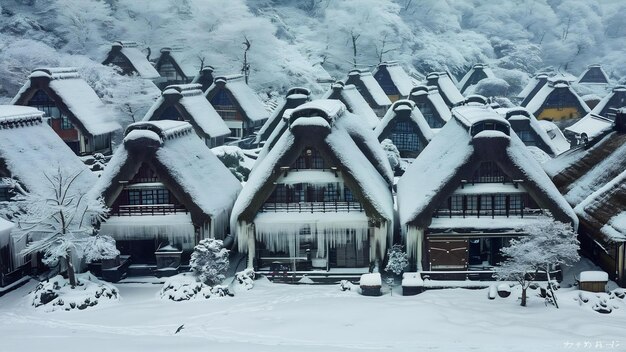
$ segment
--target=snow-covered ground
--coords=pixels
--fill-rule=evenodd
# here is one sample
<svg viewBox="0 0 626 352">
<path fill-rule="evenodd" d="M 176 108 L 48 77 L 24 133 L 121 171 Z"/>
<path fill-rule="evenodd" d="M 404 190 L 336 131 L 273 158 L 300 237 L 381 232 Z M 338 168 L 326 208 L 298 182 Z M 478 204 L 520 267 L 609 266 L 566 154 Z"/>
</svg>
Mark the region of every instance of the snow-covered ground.
<svg viewBox="0 0 626 352">
<path fill-rule="evenodd" d="M 318 286 L 273 284 L 261 279 L 251 291 L 239 292 L 236 296 L 184 302 L 163 301 L 157 294 L 162 286 L 145 282 L 118 284 L 121 298 L 119 303 L 80 311 L 46 313 L 28 306 L 25 295 L 36 286 L 33 282 L 0 298 L 0 330 L 2 334 L 1 350 L 5 352 L 20 351 L 176 351 L 382 351 L 538 351 L 543 350 L 558 351 L 591 349 L 626 351 L 626 305 L 620 300 L 621 308 L 610 314 L 600 314 L 574 300 L 579 292 L 569 288 L 559 289 L 560 310 L 547 305 L 531 290 L 528 308 L 519 307 L 518 292 L 514 290 L 510 297 L 488 300 L 488 289 L 478 290 L 453 289 L 428 291 L 416 296 L 401 296 L 398 287 L 392 297 L 387 290 L 382 297 L 365 297 L 353 291 L 341 292 L 337 286 Z M 184 323 L 184 328 L 176 335 L 176 330 Z"/>
</svg>

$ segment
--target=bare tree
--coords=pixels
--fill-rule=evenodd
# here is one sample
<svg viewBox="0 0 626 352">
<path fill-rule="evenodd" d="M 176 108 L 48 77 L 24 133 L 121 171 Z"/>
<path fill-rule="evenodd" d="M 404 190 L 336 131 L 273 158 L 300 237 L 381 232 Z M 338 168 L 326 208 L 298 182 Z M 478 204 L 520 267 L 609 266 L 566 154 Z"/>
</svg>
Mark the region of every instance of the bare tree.
<svg viewBox="0 0 626 352">
<path fill-rule="evenodd" d="M 245 83 L 248 84 L 249 77 L 250 71 L 250 64 L 248 63 L 247 54 L 250 49 L 251 45 L 251 44 L 247 37 L 245 35 L 243 45 L 245 46 L 244 53 L 244 59 L 242 69 L 241 71 L 244 76 L 245 80 Z"/>
<path fill-rule="evenodd" d="M 204 65 L 206 58 L 205 56 L 197 55 L 197 57 L 200 62 L 200 67 L 199 72 L 203 71 Z"/>
<path fill-rule="evenodd" d="M 59 166 L 54 174 L 43 174 L 48 184 L 44 192 L 29 192 L 23 195 L 16 196 L 15 200 L 20 204 L 21 212 L 15 216 L 16 232 L 22 239 L 26 238 L 26 242 L 30 242 L 22 254 L 27 254 L 37 252 L 44 252 L 43 262 L 50 267 L 55 267 L 61 263 L 65 264 L 68 279 L 73 289 L 76 285 L 76 280 L 73 260 L 82 250 L 93 230 L 92 222 L 101 220 L 108 211 L 100 199 L 94 199 L 76 187 L 83 170 L 68 176 Z"/>
<path fill-rule="evenodd" d="M 355 34 L 353 29 L 350 33 L 351 38 L 353 53 L 353 65 L 356 69 L 357 65 L 357 52 L 358 54 L 357 46 L 357 42 L 359 38 L 362 35 L 358 34 Z"/>
<path fill-rule="evenodd" d="M 383 57 L 384 55 L 397 49 L 398 48 L 388 48 L 386 49 L 388 34 L 386 33 L 381 40 L 380 49 L 377 44 L 375 47 L 377 56 L 379 61 L 378 62 L 379 64 L 383 62 Z"/>
</svg>

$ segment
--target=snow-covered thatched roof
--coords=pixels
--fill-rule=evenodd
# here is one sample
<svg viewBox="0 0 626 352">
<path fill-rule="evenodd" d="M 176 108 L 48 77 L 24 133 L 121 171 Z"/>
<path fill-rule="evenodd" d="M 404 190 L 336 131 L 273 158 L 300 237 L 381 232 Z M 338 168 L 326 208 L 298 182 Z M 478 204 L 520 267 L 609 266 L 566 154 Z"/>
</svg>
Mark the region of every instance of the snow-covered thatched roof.
<svg viewBox="0 0 626 352">
<path fill-rule="evenodd" d="M 459 104 L 463 102 L 465 99 L 461 93 L 455 85 L 449 75 L 445 72 L 434 72 L 427 75 L 427 86 L 436 86 L 438 89 L 441 96 L 446 103 L 446 105 L 450 108 Z"/>
<path fill-rule="evenodd" d="M 414 102 L 406 99 L 402 99 L 393 103 L 392 105 L 374 131 L 374 134 L 378 137 L 379 141 L 388 138 L 396 123 L 403 121 L 407 121 L 412 125 L 420 140 L 420 145 L 425 146 L 431 141 L 435 134 L 426 121 Z"/>
<path fill-rule="evenodd" d="M 374 77 L 379 83 L 388 78 L 395 88 L 397 94 L 405 98 L 407 97 L 414 86 L 412 78 L 410 77 L 398 62 L 394 61 L 380 63 L 373 72 Z M 389 95 L 393 93 L 385 92 Z"/>
<path fill-rule="evenodd" d="M 14 227 L 13 223 L 0 217 L 0 248 L 4 247 L 10 243 L 10 236 L 12 231 Z"/>
<path fill-rule="evenodd" d="M 232 102 L 241 112 L 245 119 L 249 120 L 254 126 L 260 126 L 268 119 L 269 114 L 265 107 L 253 90 L 245 82 L 243 75 L 238 74 L 236 75 L 224 76 L 216 77 L 213 84 L 209 87 L 205 93 L 206 98 L 211 101 L 216 94 L 223 90 L 228 95 Z"/>
<path fill-rule="evenodd" d="M 148 59 L 146 54 L 142 53 L 136 42 L 128 41 L 117 41 L 112 44 L 111 50 L 103 63 L 104 64 L 110 64 L 118 55 L 125 59 L 129 65 L 133 68 L 140 77 L 146 79 L 151 79 L 160 78 L 160 75 Z"/>
<path fill-rule="evenodd" d="M 161 96 L 153 105 L 143 118 L 143 121 L 154 121 L 163 119 L 162 114 L 169 108 L 175 108 L 181 115 L 184 120 L 190 122 L 199 136 L 205 139 L 229 136 L 231 131 L 210 103 L 206 100 L 199 84 L 184 84 L 182 85 L 173 85 L 166 87 Z"/>
<path fill-rule="evenodd" d="M 605 84 L 603 85 L 609 84 L 609 77 L 600 64 L 595 64 L 593 65 L 589 65 L 585 71 L 581 74 L 576 82 L 580 84 Z"/>
<path fill-rule="evenodd" d="M 570 95 L 577 104 L 576 108 L 585 114 L 590 112 L 589 108 L 579 95 L 572 89 L 567 81 L 558 79 L 560 80 L 550 81 L 541 88 L 529 101 L 525 106 L 527 110 L 537 116 L 540 114 L 551 95 L 556 94 L 560 94 L 564 96 Z"/>
<path fill-rule="evenodd" d="M 274 110 L 257 135 L 256 142 L 257 144 L 268 139 L 272 133 L 278 126 L 286 110 L 295 108 L 310 100 L 311 93 L 309 89 L 300 87 L 295 87 L 288 90 L 284 99 Z"/>
<path fill-rule="evenodd" d="M 566 138 L 563 133 L 558 126 L 554 123 L 550 121 L 546 120 L 538 120 L 539 125 L 545 130 L 551 140 L 553 145 L 556 149 L 559 155 L 570 149 L 571 145 L 569 141 Z"/>
<path fill-rule="evenodd" d="M 345 82 L 346 85 L 355 85 L 363 97 L 373 109 L 376 108 L 386 108 L 391 105 L 391 102 L 379 84 L 374 77 L 371 72 L 356 69 L 348 72 L 348 77 Z"/>
<path fill-rule="evenodd" d="M 96 93 L 80 76 L 75 68 L 39 68 L 32 71 L 28 80 L 13 99 L 11 104 L 18 105 L 28 105 L 33 96 L 40 90 L 44 91 L 56 105 L 63 114 L 68 117 L 71 123 L 84 134 L 90 136 L 102 135 L 116 131 L 122 128 L 115 120 L 113 111 L 104 105 Z"/>
<path fill-rule="evenodd" d="M 439 92 L 438 88 L 435 86 L 417 86 L 412 89 L 408 99 L 409 99 L 417 103 L 418 108 L 422 105 L 429 104 L 434 113 L 434 116 L 441 121 L 440 122 L 443 126 L 451 117 L 451 112 Z"/>
<path fill-rule="evenodd" d="M 214 70 L 213 66 L 205 66 L 196 74 L 191 83 L 197 84 L 201 84 L 201 90 L 204 92 L 214 83 L 214 78 L 213 74 Z"/>
<path fill-rule="evenodd" d="M 609 118 L 610 109 L 618 109 L 626 106 L 626 86 L 617 86 L 612 89 L 611 93 L 608 94 L 593 108 L 591 112 L 598 115 Z"/>
<path fill-rule="evenodd" d="M 132 124 L 126 129 L 124 142 L 115 152 L 93 190 L 98 195 L 103 195 L 106 205 L 111 206 L 122 190 L 123 184 L 133 178 L 143 163 L 150 165 L 156 172 L 160 180 L 189 211 L 196 226 L 202 226 L 209 218 L 214 219 L 227 217 L 241 188 L 241 184 L 225 166 L 195 134 L 191 125 L 187 122 L 164 120 L 160 121 L 145 121 Z"/>
<path fill-rule="evenodd" d="M 380 120 L 376 114 L 354 85 L 351 84 L 345 85 L 340 81 L 333 84 L 329 90 L 322 96 L 322 99 L 329 99 L 340 100 L 346 107 L 348 111 L 360 117 L 365 124 L 373 130 L 378 124 Z"/>
<path fill-rule="evenodd" d="M 577 224 L 576 215 L 527 148 L 515 134 L 510 134 L 510 124 L 489 107 L 463 106 L 452 110 L 453 117 L 440 131 L 409 167 L 398 182 L 398 206 L 401 226 L 410 225 L 425 229 L 430 223 L 434 210 L 461 185 L 461 180 L 469 180 L 482 161 L 493 161 L 513 180 L 523 180 L 523 186 L 539 205 L 551 211 L 557 219 Z M 492 123 L 498 129 L 480 131 L 479 125 L 484 122 Z"/>
<path fill-rule="evenodd" d="M 255 165 L 242 192 L 236 202 L 231 218 L 231 228 L 236 228 L 235 224 L 240 221 L 252 222 L 258 210 L 274 189 L 274 182 L 281 175 L 280 168 L 292 165 L 306 147 L 314 147 L 328 163 L 336 167 L 343 175 L 346 183 L 358 198 L 370 218 L 389 222 L 393 221 L 393 202 L 390 189 L 390 184 L 380 173 L 374 163 L 386 163 L 387 174 L 392 175 L 387 160 L 379 160 L 384 156 L 384 152 L 376 140 L 370 141 L 371 132 L 363 128 L 354 115 L 347 111 L 342 102 L 335 100 L 317 100 L 301 105 L 291 113 L 288 121 L 289 127 L 281 136 L 265 157 Z M 374 157 L 370 155 L 371 150 L 364 148 L 364 144 L 376 143 L 379 151 Z M 372 145 L 367 145 L 371 148 L 376 148 Z"/>
<path fill-rule="evenodd" d="M 200 63 L 198 59 L 194 60 L 189 59 L 185 57 L 180 49 L 176 48 L 165 47 L 160 50 L 160 55 L 157 59 L 155 63 L 155 69 L 158 71 L 161 65 L 169 61 L 174 65 L 175 69 L 181 74 L 188 78 L 194 78 L 199 72 L 199 66 L 195 65 Z"/>
<path fill-rule="evenodd" d="M 513 108 L 502 108 L 497 110 L 497 112 L 504 116 L 506 120 L 510 123 L 513 130 L 518 134 L 522 131 L 529 131 L 534 138 L 533 145 L 539 148 L 549 155 L 554 157 L 565 151 L 555 145 L 550 137 L 533 114 L 523 107 L 515 107 Z"/>
<path fill-rule="evenodd" d="M 43 113 L 35 108 L 9 105 L 0 105 L 0 175 L 6 175 L 16 179 L 22 187 L 29 191 L 38 194 L 52 194 L 51 186 L 46 176 L 51 177 L 61 171 L 63 177 L 79 176 L 74 184 L 77 193 L 84 193 L 96 182 L 96 177 L 52 129 L 48 124 L 43 122 Z"/>
<path fill-rule="evenodd" d="M 523 99 L 520 103 L 521 106 L 526 106 L 527 104 L 535 95 L 548 81 L 548 74 L 544 73 L 539 73 L 530 79 L 526 86 L 523 89 L 517 96 L 518 99 Z"/>
<path fill-rule="evenodd" d="M 464 93 L 469 86 L 474 85 L 483 79 L 488 78 L 495 78 L 495 76 L 490 68 L 485 64 L 475 64 L 464 76 L 459 83 L 458 87 L 461 93 Z"/>
</svg>

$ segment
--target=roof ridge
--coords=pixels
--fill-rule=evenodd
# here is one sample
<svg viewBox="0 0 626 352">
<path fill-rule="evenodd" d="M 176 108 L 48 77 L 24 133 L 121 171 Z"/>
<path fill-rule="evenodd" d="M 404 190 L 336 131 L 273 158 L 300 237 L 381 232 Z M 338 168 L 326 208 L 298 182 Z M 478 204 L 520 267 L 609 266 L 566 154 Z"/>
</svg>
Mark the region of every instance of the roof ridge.
<svg viewBox="0 0 626 352">
<path fill-rule="evenodd" d="M 17 114 L 1 117 L 0 118 L 0 129 L 10 129 L 23 127 L 28 126 L 41 125 L 43 122 L 43 112 L 38 111 L 36 112 L 32 112 L 21 114 Z"/>
</svg>

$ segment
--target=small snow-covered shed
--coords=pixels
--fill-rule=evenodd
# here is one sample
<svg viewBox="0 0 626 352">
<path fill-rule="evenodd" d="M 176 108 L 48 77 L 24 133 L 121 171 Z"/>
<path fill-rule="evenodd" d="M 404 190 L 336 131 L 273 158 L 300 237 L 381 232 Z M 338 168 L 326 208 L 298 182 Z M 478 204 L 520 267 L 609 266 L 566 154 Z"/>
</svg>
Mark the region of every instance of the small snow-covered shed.
<svg viewBox="0 0 626 352">
<path fill-rule="evenodd" d="M 596 84 L 609 85 L 609 77 L 600 64 L 594 64 L 588 66 L 586 70 L 581 74 L 576 82 L 580 84 Z"/>
<path fill-rule="evenodd" d="M 374 131 L 377 136 L 379 141 L 386 139 L 390 139 L 397 148 L 402 158 L 416 158 L 431 140 L 435 134 L 413 101 L 405 99 L 395 101 Z"/>
<path fill-rule="evenodd" d="M 256 131 L 260 129 L 269 117 L 269 113 L 254 91 L 246 84 L 242 75 L 238 74 L 236 75 L 216 77 L 213 84 L 206 90 L 205 96 L 231 130 L 231 137 L 241 139 L 250 136 Z"/>
<path fill-rule="evenodd" d="M 96 196 L 102 196 L 106 205 L 111 208 L 110 216 L 101 224 L 100 233 L 110 235 L 115 239 L 122 254 L 131 255 L 133 262 L 148 264 L 155 263 L 155 251 L 169 244 L 183 251 L 183 259 L 188 260 L 190 253 L 199 240 L 206 238 L 223 239 L 229 232 L 228 222 L 232 207 L 242 185 L 203 142 L 197 136 L 191 124 L 181 121 L 160 120 L 139 122 L 130 125 L 126 130 L 123 144 L 116 151 L 92 191 Z"/>
<path fill-rule="evenodd" d="M 119 67 L 124 75 L 130 75 L 135 74 L 142 78 L 158 81 L 163 79 L 149 60 L 147 55 L 141 52 L 137 43 L 130 41 L 117 41 L 112 44 L 111 48 L 102 64 L 107 65 L 113 65 Z"/>
<path fill-rule="evenodd" d="M 506 120 L 510 123 L 512 129 L 527 147 L 534 147 L 538 148 L 552 157 L 555 157 L 564 151 L 553 145 L 552 140 L 534 116 L 523 107 L 510 108 L 498 109 L 497 111 L 504 116 Z"/>
<path fill-rule="evenodd" d="M 475 85 L 480 81 L 486 78 L 496 78 L 492 71 L 487 64 L 480 64 L 475 64 L 464 76 L 459 83 L 459 89 L 461 93 L 465 93 L 466 89 L 473 85 Z"/>
<path fill-rule="evenodd" d="M 414 87 L 409 95 L 409 99 L 413 101 L 428 123 L 431 128 L 440 128 L 444 126 L 451 117 L 451 113 L 450 110 L 441 96 L 437 87 L 433 86 L 427 87 L 429 86 L 420 86 Z"/>
<path fill-rule="evenodd" d="M 241 252 L 248 252 L 248 265 L 262 270 L 277 261 L 287 263 L 294 270 L 309 270 L 313 268 L 367 268 L 371 262 L 382 261 L 393 230 L 393 203 L 389 178 L 393 178 L 389 165 L 383 160 L 384 152 L 376 140 L 370 141 L 371 132 L 338 100 L 317 100 L 302 105 L 292 111 L 288 119 L 289 126 L 264 158 L 257 162 L 235 204 L 231 218 L 231 228 L 236 230 L 238 247 Z M 374 158 L 363 145 L 379 149 Z M 382 176 L 374 163 L 384 168 L 387 178 Z"/>
<path fill-rule="evenodd" d="M 259 144 L 266 141 L 274 131 L 280 124 L 283 116 L 286 110 L 293 109 L 309 101 L 310 101 L 311 93 L 309 89 L 301 87 L 295 87 L 288 90 L 284 100 L 274 110 L 264 125 L 259 131 L 255 143 Z"/>
<path fill-rule="evenodd" d="M 214 66 L 204 66 L 199 72 L 193 79 L 191 83 L 196 84 L 200 84 L 202 92 L 206 92 L 209 87 L 214 83 Z"/>
<path fill-rule="evenodd" d="M 169 86 L 164 90 L 161 96 L 153 105 L 143 118 L 143 121 L 156 121 L 163 120 L 186 121 L 192 125 L 197 135 L 204 141 L 206 145 L 212 148 L 223 144 L 226 137 L 230 136 L 230 130 L 219 114 L 215 110 L 211 104 L 206 100 L 199 84 L 183 84 Z"/>
<path fill-rule="evenodd" d="M 575 145 L 580 144 L 585 144 L 609 131 L 613 129 L 613 121 L 610 119 L 591 112 L 572 125 L 565 128 L 564 130 L 564 134 L 571 144 Z"/>
<path fill-rule="evenodd" d="M 412 79 L 397 61 L 389 61 L 380 63 L 373 72 L 373 76 L 390 100 L 392 102 L 393 102 L 399 99 L 404 99 L 408 98 L 410 92 L 414 85 Z"/>
<path fill-rule="evenodd" d="M 380 120 L 379 118 L 355 86 L 351 84 L 345 84 L 340 81 L 336 81 L 331 87 L 322 97 L 322 99 L 328 99 L 339 100 L 346 106 L 347 110 L 362 119 L 363 123 L 372 129 L 376 128 Z"/>
<path fill-rule="evenodd" d="M 40 68 L 34 70 L 29 76 L 28 80 L 13 99 L 10 104 L 34 107 L 45 113 L 48 123 L 61 139 L 78 155 L 98 153 L 111 154 L 111 141 L 113 134 L 121 130 L 121 126 L 115 120 L 114 112 L 103 103 L 95 92 L 80 76 L 75 68 Z"/>
<path fill-rule="evenodd" d="M 574 90 L 570 86 L 569 82 L 561 79 L 549 80 L 526 105 L 526 109 L 539 119 L 556 120 L 573 119 L 585 116 L 590 110 L 588 106 Z"/>
<path fill-rule="evenodd" d="M 166 80 L 160 85 L 163 87 L 176 84 L 183 84 L 190 83 L 193 79 L 199 73 L 199 69 L 195 67 L 194 63 L 189 60 L 184 58 L 181 51 L 176 48 L 165 47 L 160 50 L 160 54 L 156 61 L 154 66 L 160 76 Z"/>
<path fill-rule="evenodd" d="M 426 76 L 427 82 L 427 86 L 434 86 L 438 88 L 439 93 L 445 102 L 449 109 L 464 102 L 466 100 L 453 82 L 450 76 L 445 72 L 432 72 Z"/>
<path fill-rule="evenodd" d="M 499 249 L 506 245 L 507 239 L 524 235 L 518 229 L 537 220 L 536 216 L 548 209 L 556 219 L 577 225 L 577 219 L 572 209 L 522 142 L 511 130 L 510 122 L 486 106 L 462 106 L 452 110 L 453 117 L 439 132 L 409 167 L 398 182 L 398 204 L 400 224 L 407 250 L 418 270 L 432 270 L 439 271 L 452 270 L 464 272 L 471 276 L 471 270 L 489 271 L 502 260 Z"/>
<path fill-rule="evenodd" d="M 354 85 L 359 92 L 374 111 L 378 117 L 383 117 L 391 103 L 388 97 L 370 71 L 360 70 L 356 69 L 349 71 L 347 80 L 345 82 L 346 85 Z"/>
</svg>

